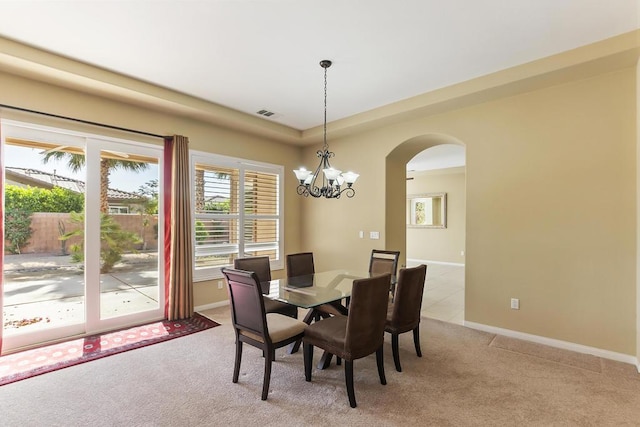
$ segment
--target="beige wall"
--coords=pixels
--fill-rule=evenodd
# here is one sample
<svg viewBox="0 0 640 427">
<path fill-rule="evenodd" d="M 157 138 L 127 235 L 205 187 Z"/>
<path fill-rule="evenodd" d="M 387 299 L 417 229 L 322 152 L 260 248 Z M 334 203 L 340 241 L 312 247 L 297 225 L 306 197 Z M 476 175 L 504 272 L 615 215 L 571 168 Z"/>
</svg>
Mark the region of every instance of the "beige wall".
<svg viewBox="0 0 640 427">
<path fill-rule="evenodd" d="M 31 80 L 0 72 L 0 103 L 69 117 L 162 135 L 178 134 L 188 136 L 192 149 L 282 165 L 288 173 L 300 164 L 300 149 L 289 145 L 226 129 L 188 118 L 163 113 Z M 294 252 L 300 250 L 300 202 L 290 175 L 285 173 L 285 251 Z M 0 117 L 20 120 L 65 128 L 80 129 L 94 133 L 105 134 L 156 144 L 162 144 L 161 139 L 141 137 L 134 134 L 111 131 L 101 128 L 86 126 L 63 120 L 48 119 L 38 115 L 16 113 L 13 109 L 0 109 Z M 197 282 L 194 287 L 195 306 L 202 306 L 227 299 L 226 288 L 218 289 L 216 282 Z M 274 271 L 274 277 L 281 277 L 285 271 Z"/>
<path fill-rule="evenodd" d="M 425 261 L 433 261 L 464 264 L 464 257 L 460 252 L 465 250 L 465 219 L 466 209 L 465 176 L 464 167 L 412 174 L 413 179 L 406 182 L 407 196 L 414 194 L 435 193 L 447 193 L 447 228 L 429 228 L 407 227 L 406 234 L 406 258 Z"/>
<path fill-rule="evenodd" d="M 355 199 L 332 201 L 308 200 L 303 204 L 304 222 L 303 246 L 315 252 L 318 267 L 365 265 L 370 247 L 385 247 L 406 251 L 403 200 L 405 196 L 404 162 L 439 138 L 465 143 L 467 160 L 466 251 L 466 321 L 524 332 L 630 355 L 635 355 L 636 298 L 635 113 L 635 68 L 626 69 L 397 124 L 354 136 L 330 140 L 331 149 L 337 153 L 334 164 L 361 172 Z M 357 239 L 357 229 L 385 230 L 379 241 Z M 511 310 L 508 305 L 512 297 L 520 298 L 521 310 Z M 312 148 L 307 149 L 306 158 L 312 158 Z M 408 143 L 406 151 L 397 149 Z"/>
</svg>

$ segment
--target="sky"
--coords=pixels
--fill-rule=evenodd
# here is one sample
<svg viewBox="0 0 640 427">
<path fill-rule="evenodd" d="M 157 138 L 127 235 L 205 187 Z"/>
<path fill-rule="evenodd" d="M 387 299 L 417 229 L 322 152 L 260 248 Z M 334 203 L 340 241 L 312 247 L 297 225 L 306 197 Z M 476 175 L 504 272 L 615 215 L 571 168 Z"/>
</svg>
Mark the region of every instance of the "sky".
<svg viewBox="0 0 640 427">
<path fill-rule="evenodd" d="M 85 182 L 85 174 L 84 167 L 80 172 L 76 173 L 72 172 L 68 167 L 66 161 L 52 160 L 45 164 L 42 160 L 42 149 L 20 147 L 7 144 L 4 147 L 4 163 L 5 167 L 13 167 L 30 168 L 51 173 L 55 170 L 56 175 L 79 180 Z M 109 177 L 110 184 L 109 188 L 130 192 L 137 192 L 140 187 L 151 180 L 158 179 L 158 164 L 149 164 L 149 168 L 146 171 L 138 173 L 119 171 L 121 170 L 112 171 Z"/>
</svg>

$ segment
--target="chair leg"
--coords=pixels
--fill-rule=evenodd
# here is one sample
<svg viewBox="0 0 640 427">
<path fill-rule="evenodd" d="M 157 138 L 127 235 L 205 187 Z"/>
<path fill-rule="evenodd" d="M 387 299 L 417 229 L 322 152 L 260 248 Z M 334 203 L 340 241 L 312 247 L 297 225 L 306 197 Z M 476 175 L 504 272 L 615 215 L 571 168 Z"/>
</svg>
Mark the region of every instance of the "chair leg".
<svg viewBox="0 0 640 427">
<path fill-rule="evenodd" d="M 353 380 L 354 380 L 353 375 L 353 361 L 345 360 L 345 379 L 348 396 L 349 402 L 351 407 L 354 408 L 357 406 L 355 396 Z"/>
<path fill-rule="evenodd" d="M 422 357 L 422 354 L 420 346 L 419 331 L 419 325 L 413 329 L 413 333 L 414 343 L 416 351 L 418 357 Z"/>
<path fill-rule="evenodd" d="M 232 382 L 237 384 L 238 380 L 240 367 L 241 363 L 242 353 L 242 341 L 238 340 L 236 340 L 236 349 L 235 360 L 233 378 Z"/>
<path fill-rule="evenodd" d="M 395 366 L 395 367 L 398 372 L 402 372 L 401 364 L 400 363 L 399 350 L 399 346 L 398 342 L 399 336 L 398 334 L 392 334 L 392 349 Z"/>
<path fill-rule="evenodd" d="M 310 382 L 311 381 L 312 369 L 313 349 L 313 346 L 309 344 L 304 343 L 303 346 L 304 365 L 305 377 L 305 381 Z"/>
<path fill-rule="evenodd" d="M 267 400 L 270 382 L 271 369 L 273 360 L 273 356 L 274 352 L 268 349 L 264 351 L 265 357 L 265 366 L 263 383 L 262 396 L 262 400 Z"/>
<path fill-rule="evenodd" d="M 380 381 L 381 385 L 386 385 L 386 381 L 383 356 L 384 355 L 383 350 L 383 346 L 379 346 L 381 347 L 376 351 L 376 359 Z"/>
</svg>

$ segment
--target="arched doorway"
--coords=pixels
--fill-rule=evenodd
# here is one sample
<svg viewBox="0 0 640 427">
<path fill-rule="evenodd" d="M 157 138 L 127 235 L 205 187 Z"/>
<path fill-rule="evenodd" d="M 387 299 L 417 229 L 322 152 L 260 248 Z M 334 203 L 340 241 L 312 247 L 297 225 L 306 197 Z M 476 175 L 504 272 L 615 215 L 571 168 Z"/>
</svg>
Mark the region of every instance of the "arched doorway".
<svg viewBox="0 0 640 427">
<path fill-rule="evenodd" d="M 394 239 L 393 246 L 403 248 L 403 265 L 412 266 L 424 263 L 429 265 L 422 309 L 424 315 L 441 320 L 461 324 L 464 320 L 464 272 L 466 209 L 466 181 L 464 144 L 452 137 L 446 135 L 430 134 L 413 138 L 402 143 L 387 156 L 387 203 L 386 228 L 387 236 Z"/>
</svg>

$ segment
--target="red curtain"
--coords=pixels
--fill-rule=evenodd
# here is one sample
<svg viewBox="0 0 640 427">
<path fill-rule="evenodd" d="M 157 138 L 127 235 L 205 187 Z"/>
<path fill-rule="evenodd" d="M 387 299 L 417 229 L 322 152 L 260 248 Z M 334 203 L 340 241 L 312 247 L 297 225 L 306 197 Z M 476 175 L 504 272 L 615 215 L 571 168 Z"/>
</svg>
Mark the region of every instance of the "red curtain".
<svg viewBox="0 0 640 427">
<path fill-rule="evenodd" d="M 168 320 L 173 320 L 189 318 L 193 315 L 193 249 L 192 240 L 190 183 L 189 164 L 188 138 L 177 135 L 170 138 L 165 138 L 164 155 L 164 210 L 165 218 L 164 222 L 165 238 L 164 244 L 165 250 L 165 315 Z"/>
</svg>

